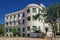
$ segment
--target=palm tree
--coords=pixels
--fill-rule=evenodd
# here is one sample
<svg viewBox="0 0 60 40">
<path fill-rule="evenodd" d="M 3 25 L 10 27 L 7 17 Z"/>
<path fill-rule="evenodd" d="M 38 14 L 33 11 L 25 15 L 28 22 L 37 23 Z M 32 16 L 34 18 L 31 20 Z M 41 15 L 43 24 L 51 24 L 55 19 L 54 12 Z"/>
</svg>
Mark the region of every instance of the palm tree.
<svg viewBox="0 0 60 40">
<path fill-rule="evenodd" d="M 51 24 L 53 29 L 53 35 L 54 33 L 53 37 L 55 38 L 56 32 L 55 28 L 57 25 L 56 26 L 57 20 L 58 19 L 60 18 L 59 14 L 60 16 L 59 12 L 60 14 L 60 4 L 56 4 L 52 6 L 51 6 L 46 10 L 43 8 L 42 12 L 46 12 L 47 10 L 47 14 L 41 15 L 43 14 L 38 15 L 38 14 L 32 17 L 36 20 L 38 19 L 40 15 L 45 16 L 42 18 L 46 17 L 47 18 L 43 20 L 46 20 L 44 21 Z"/>
<path fill-rule="evenodd" d="M 60 16 L 59 11 L 60 13 L 60 4 L 56 4 L 52 6 L 47 9 L 47 14 L 48 12 L 47 16 L 46 20 L 47 18 L 47 22 L 48 22 L 52 25 L 53 29 L 53 36 L 55 39 L 56 35 L 55 37 L 56 33 L 56 29 L 55 31 L 57 24 L 56 25 L 57 21 L 60 17 L 59 14 Z M 59 22 L 58 23 L 59 25 Z"/>
</svg>

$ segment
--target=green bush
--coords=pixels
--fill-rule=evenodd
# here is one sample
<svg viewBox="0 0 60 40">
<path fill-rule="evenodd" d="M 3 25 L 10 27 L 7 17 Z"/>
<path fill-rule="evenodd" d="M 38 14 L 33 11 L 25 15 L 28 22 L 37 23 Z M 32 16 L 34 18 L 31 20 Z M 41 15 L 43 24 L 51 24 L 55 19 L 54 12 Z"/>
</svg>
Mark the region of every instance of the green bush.
<svg viewBox="0 0 60 40">
<path fill-rule="evenodd" d="M 4 36 L 5 30 L 4 29 L 4 25 L 0 24 L 0 36 Z"/>
<path fill-rule="evenodd" d="M 56 35 L 60 35 L 60 31 L 59 33 L 56 33 Z"/>
<path fill-rule="evenodd" d="M 13 28 L 12 30 L 13 36 L 16 36 L 18 32 L 16 28 Z"/>
</svg>

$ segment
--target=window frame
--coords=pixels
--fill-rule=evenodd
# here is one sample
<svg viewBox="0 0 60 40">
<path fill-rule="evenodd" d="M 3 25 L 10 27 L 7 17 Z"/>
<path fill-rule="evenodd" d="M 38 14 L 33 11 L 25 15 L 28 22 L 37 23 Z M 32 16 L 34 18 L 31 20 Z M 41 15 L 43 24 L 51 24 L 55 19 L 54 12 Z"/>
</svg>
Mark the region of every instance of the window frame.
<svg viewBox="0 0 60 40">
<path fill-rule="evenodd" d="M 8 22 L 6 22 L 7 27 L 8 26 Z"/>
<path fill-rule="evenodd" d="M 8 21 L 8 16 L 6 18 Z"/>
<path fill-rule="evenodd" d="M 8 32 L 8 28 L 7 27 L 6 32 Z"/>
<path fill-rule="evenodd" d="M 32 8 L 32 12 L 35 13 L 37 13 L 37 9 L 36 8 Z"/>
<path fill-rule="evenodd" d="M 14 21 L 14 25 L 16 25 L 16 21 Z"/>
<path fill-rule="evenodd" d="M 23 18 L 25 15 L 25 13 L 23 13 L 22 16 Z"/>
<path fill-rule="evenodd" d="M 18 20 L 18 24 L 21 24 L 20 21 L 21 20 Z"/>
<path fill-rule="evenodd" d="M 23 32 L 25 32 L 25 27 L 22 28 Z"/>
<path fill-rule="evenodd" d="M 22 29 L 18 28 L 18 32 L 20 32 L 20 30 Z"/>
<path fill-rule="evenodd" d="M 27 26 L 27 30 L 30 31 L 30 26 Z"/>
<path fill-rule="evenodd" d="M 11 30 L 13 29 L 9 28 L 9 32 L 13 31 Z"/>
<path fill-rule="evenodd" d="M 20 16 L 20 14 L 18 14 L 18 19 Z"/>
<path fill-rule="evenodd" d="M 12 22 L 10 20 L 10 25 L 12 25 Z"/>
<path fill-rule="evenodd" d="M 26 35 L 27 34 L 23 33 L 23 37 L 26 37 Z"/>
<path fill-rule="evenodd" d="M 23 18 L 23 23 L 24 25 L 25 21 Z"/>
<path fill-rule="evenodd" d="M 27 13 L 30 13 L 30 9 L 27 9 Z"/>
<path fill-rule="evenodd" d="M 12 19 L 12 16 L 10 14 L 10 19 Z"/>
<path fill-rule="evenodd" d="M 30 15 L 29 17 L 28 15 L 27 20 L 30 21 L 31 19 Z"/>
<path fill-rule="evenodd" d="M 37 26 L 33 26 L 33 31 L 34 33 L 37 29 Z"/>
<path fill-rule="evenodd" d="M 16 17 L 16 15 L 14 15 L 14 20 Z"/>
<path fill-rule="evenodd" d="M 30 37 L 30 34 L 28 32 L 27 36 Z"/>
</svg>

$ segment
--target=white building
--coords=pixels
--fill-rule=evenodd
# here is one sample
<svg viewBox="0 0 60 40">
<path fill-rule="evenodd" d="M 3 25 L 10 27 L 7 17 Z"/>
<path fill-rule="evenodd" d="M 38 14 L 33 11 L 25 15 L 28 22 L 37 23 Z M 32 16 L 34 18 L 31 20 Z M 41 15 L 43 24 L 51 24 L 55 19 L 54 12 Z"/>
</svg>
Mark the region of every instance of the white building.
<svg viewBox="0 0 60 40">
<path fill-rule="evenodd" d="M 50 27 L 49 28 L 48 24 L 44 23 L 44 19 L 43 16 L 41 16 L 36 20 L 33 19 L 33 15 L 35 15 L 39 13 L 42 14 L 44 14 L 44 12 L 42 12 L 43 8 L 42 7 L 46 8 L 45 7 L 43 4 L 38 5 L 36 4 L 30 4 L 27 6 L 22 10 L 8 14 L 5 15 L 5 29 L 7 33 L 6 32 L 6 36 L 12 36 L 14 34 L 10 31 L 14 28 L 15 28 L 21 33 L 17 35 L 19 35 L 24 37 L 25 36 L 32 36 L 32 34 L 30 33 L 32 33 L 36 30 L 40 29 L 42 32 L 46 33 L 46 28 L 47 30 L 47 35 L 50 35 L 51 31 L 49 33 Z M 40 18 L 41 18 L 41 19 L 40 20 Z"/>
</svg>

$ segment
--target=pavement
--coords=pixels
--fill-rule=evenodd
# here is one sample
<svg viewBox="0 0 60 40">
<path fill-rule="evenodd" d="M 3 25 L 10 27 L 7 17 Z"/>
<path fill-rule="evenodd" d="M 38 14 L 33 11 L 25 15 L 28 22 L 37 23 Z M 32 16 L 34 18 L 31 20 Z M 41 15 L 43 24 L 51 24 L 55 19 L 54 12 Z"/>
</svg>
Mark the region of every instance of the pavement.
<svg viewBox="0 0 60 40">
<path fill-rule="evenodd" d="M 52 40 L 50 39 L 52 38 L 29 38 L 17 37 L 0 37 L 0 40 Z M 60 38 L 55 38 L 57 39 L 52 39 L 53 40 L 60 40 Z"/>
<path fill-rule="evenodd" d="M 39 38 L 29 38 L 17 37 L 0 37 L 0 40 L 49 40 L 51 39 Z"/>
</svg>

